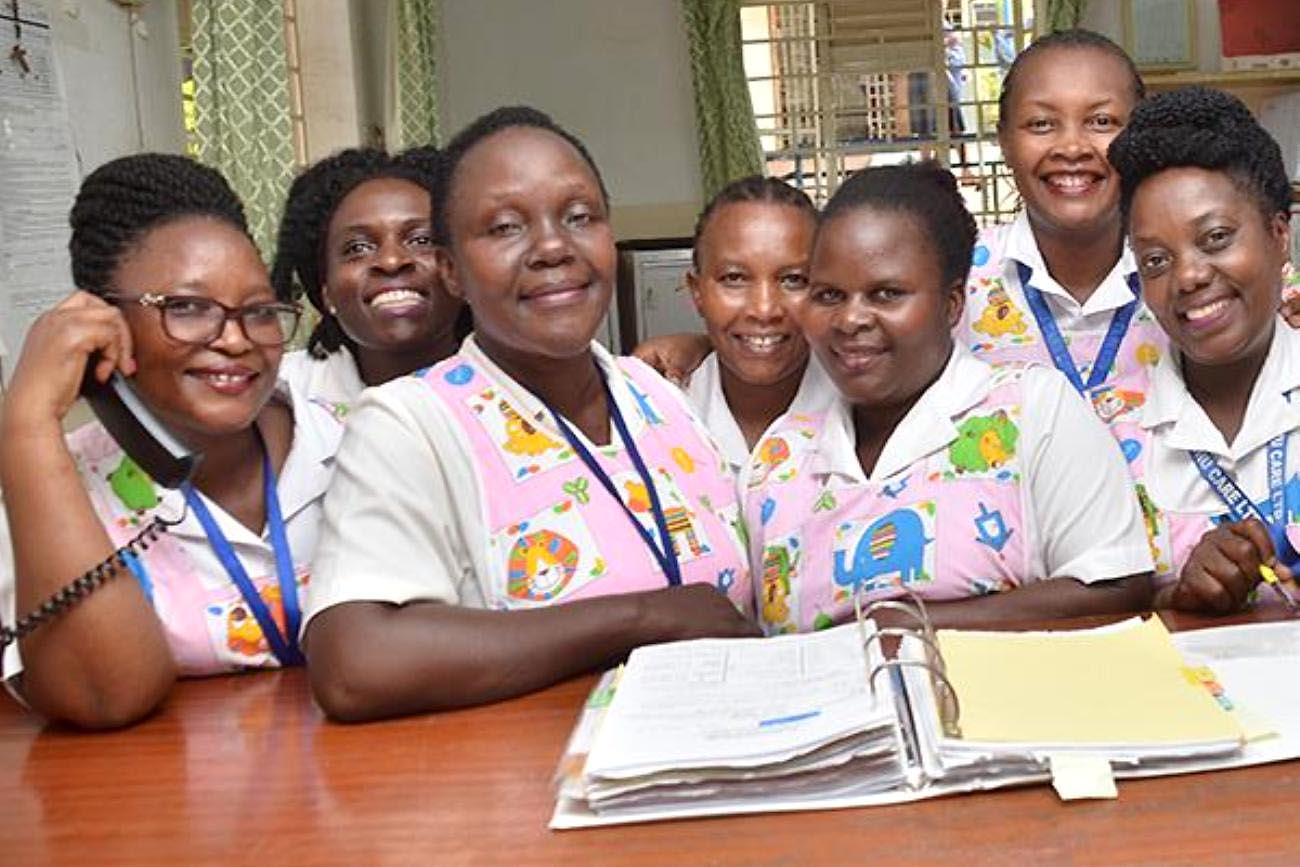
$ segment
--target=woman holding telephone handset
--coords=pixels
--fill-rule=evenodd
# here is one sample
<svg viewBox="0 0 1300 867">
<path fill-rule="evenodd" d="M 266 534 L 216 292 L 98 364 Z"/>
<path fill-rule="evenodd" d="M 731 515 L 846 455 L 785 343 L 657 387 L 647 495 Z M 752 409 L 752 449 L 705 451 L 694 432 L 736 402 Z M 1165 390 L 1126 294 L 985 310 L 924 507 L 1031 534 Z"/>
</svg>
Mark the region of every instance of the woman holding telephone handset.
<svg viewBox="0 0 1300 867">
<path fill-rule="evenodd" d="M 298 307 L 277 301 L 235 195 L 220 174 L 183 157 L 145 153 L 112 161 L 85 178 L 72 210 L 70 252 L 77 291 L 33 324 L 10 386 L 0 427 L 0 483 L 5 491 L 13 559 L 12 584 L 0 579 L 0 617 L 8 626 L 114 555 L 158 517 L 175 524 L 153 543 L 121 559 L 125 567 L 91 593 L 65 592 L 66 611 L 4 650 L 3 678 L 34 710 L 48 717 L 95 729 L 129 724 L 155 709 L 176 677 L 302 663 L 298 645 L 299 599 L 341 430 L 329 413 L 276 384 L 281 355 L 298 322 Z M 64 437 L 61 421 L 77 399 L 84 376 L 104 383 L 117 370 L 160 423 L 204 456 L 189 483 L 170 491 L 155 483 L 96 422 Z"/>
</svg>

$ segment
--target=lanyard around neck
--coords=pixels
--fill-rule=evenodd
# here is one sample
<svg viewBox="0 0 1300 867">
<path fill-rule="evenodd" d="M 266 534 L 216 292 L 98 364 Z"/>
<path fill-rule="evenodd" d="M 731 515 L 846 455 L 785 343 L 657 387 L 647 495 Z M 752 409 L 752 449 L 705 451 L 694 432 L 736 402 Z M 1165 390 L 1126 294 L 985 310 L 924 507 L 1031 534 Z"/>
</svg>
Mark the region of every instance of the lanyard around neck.
<svg viewBox="0 0 1300 867">
<path fill-rule="evenodd" d="M 286 632 L 281 632 L 269 609 L 228 540 L 201 497 L 189 482 L 181 487 L 187 502 L 202 526 L 212 548 L 251 611 L 276 658 L 284 666 L 304 664 L 305 660 L 298 645 L 298 636 L 301 614 L 294 568 L 277 492 L 276 480 L 267 449 L 259 434 L 263 455 L 264 494 L 268 529 L 276 562 L 278 582 Z"/>
<path fill-rule="evenodd" d="M 1079 393 L 1086 394 L 1103 384 L 1108 377 L 1137 306 L 1137 299 L 1140 293 L 1137 274 L 1130 274 L 1127 279 L 1128 286 L 1136 297 L 1115 312 L 1091 368 L 1088 381 L 1083 381 L 1067 345 L 1041 291 L 1031 285 L 1032 269 L 1023 263 L 1016 262 L 1021 287 L 1054 364 L 1068 379 Z"/>
<path fill-rule="evenodd" d="M 1285 479 L 1287 459 L 1288 432 L 1269 441 L 1266 450 L 1269 492 L 1270 515 L 1265 515 L 1258 506 L 1208 452 L 1201 450 L 1189 450 L 1192 460 L 1205 481 L 1228 508 L 1234 521 L 1240 522 L 1252 517 L 1258 518 L 1267 528 L 1277 556 L 1288 568 L 1294 568 L 1300 557 L 1287 538 L 1286 529 L 1291 511 L 1287 496 Z"/>
<path fill-rule="evenodd" d="M 667 522 L 654 482 L 632 438 L 604 373 L 598 369 L 610 417 L 635 468 L 646 490 L 659 538 L 659 544 L 632 511 L 618 492 L 613 480 L 565 419 L 550 404 L 546 405 L 568 443 L 601 485 L 619 505 L 661 567 L 670 586 L 677 586 L 682 583 L 680 565 Z"/>
</svg>

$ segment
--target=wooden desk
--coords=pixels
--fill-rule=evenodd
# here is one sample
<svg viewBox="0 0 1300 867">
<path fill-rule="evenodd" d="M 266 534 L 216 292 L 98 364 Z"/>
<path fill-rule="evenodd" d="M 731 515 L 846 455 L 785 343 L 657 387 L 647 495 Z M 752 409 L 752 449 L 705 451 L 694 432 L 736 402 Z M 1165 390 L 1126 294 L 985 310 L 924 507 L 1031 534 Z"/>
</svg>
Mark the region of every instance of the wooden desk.
<svg viewBox="0 0 1300 867">
<path fill-rule="evenodd" d="M 302 671 L 184 681 L 157 717 L 126 731 L 96 735 L 45 729 L 6 699 L 0 699 L 0 864 L 379 864 L 714 864 L 927 863 L 1297 863 L 1300 841 L 1294 818 L 1300 810 L 1300 762 L 1185 777 L 1121 782 L 1119 800 L 1062 804 L 1046 785 L 883 808 L 688 821 L 560 833 L 546 831 L 553 800 L 549 778 L 592 678 L 580 679 L 517 701 L 461 712 L 355 727 L 326 724 L 311 703 Z M 1183 628 L 1207 622 L 1167 617 Z M 1300 678 L 1281 687 L 1300 690 Z"/>
</svg>

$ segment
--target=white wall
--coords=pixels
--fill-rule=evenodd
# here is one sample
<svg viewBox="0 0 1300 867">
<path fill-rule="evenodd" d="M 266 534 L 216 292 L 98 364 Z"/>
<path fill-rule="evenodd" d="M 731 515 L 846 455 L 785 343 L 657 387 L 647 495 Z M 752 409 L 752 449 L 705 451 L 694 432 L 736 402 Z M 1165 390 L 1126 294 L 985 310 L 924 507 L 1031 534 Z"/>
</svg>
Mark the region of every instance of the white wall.
<svg viewBox="0 0 1300 867">
<path fill-rule="evenodd" d="M 351 14 L 354 6 L 347 0 L 299 0 L 297 29 L 303 96 L 303 108 L 308 162 L 314 162 L 341 148 L 357 146 L 361 135 L 358 107 L 362 85 L 359 80 Z"/>
<path fill-rule="evenodd" d="M 441 61 L 442 128 L 445 138 L 482 113 L 503 104 L 527 103 L 547 112 L 582 139 L 601 168 L 614 203 L 614 224 L 620 238 L 689 235 L 701 197 L 688 53 L 678 2 L 667 0 L 442 0 Z"/>
<path fill-rule="evenodd" d="M 352 33 L 357 72 L 358 122 L 362 142 L 366 144 L 383 144 L 382 136 L 386 122 L 385 85 L 387 62 L 387 34 L 390 9 L 390 0 L 351 0 Z"/>
<path fill-rule="evenodd" d="M 175 2 L 149 2 L 140 7 L 137 23 L 133 28 L 129 12 L 109 0 L 45 0 L 51 14 L 56 57 L 68 103 L 74 138 L 83 175 L 109 159 L 143 150 L 182 152 L 184 147 L 179 91 L 181 78 L 179 36 Z"/>
<path fill-rule="evenodd" d="M 1217 72 L 1221 67 L 1219 11 L 1216 0 L 1195 0 L 1197 58 L 1197 69 L 1204 72 Z M 1104 33 L 1122 46 L 1124 39 L 1123 5 L 1117 0 L 1093 0 L 1086 7 L 1081 23 L 1082 27 Z"/>
</svg>

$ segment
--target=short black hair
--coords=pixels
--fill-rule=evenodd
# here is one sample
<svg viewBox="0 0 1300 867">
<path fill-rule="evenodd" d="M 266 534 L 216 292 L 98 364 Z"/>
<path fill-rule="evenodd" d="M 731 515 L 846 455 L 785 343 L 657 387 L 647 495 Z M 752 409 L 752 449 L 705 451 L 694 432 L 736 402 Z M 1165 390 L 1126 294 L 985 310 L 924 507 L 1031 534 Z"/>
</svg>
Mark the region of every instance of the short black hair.
<svg viewBox="0 0 1300 867">
<path fill-rule="evenodd" d="M 726 204 L 751 202 L 766 203 L 791 207 L 808 214 L 815 222 L 818 217 L 818 210 L 806 193 L 779 179 L 755 174 L 732 181 L 715 194 L 700 214 L 695 225 L 692 247 L 692 263 L 695 268 L 699 267 L 699 243 L 710 220 L 717 210 Z"/>
<path fill-rule="evenodd" d="M 1196 86 L 1159 94 L 1138 105 L 1127 126 L 1110 145 L 1108 159 L 1119 175 L 1121 184 L 1121 212 L 1127 225 L 1135 192 L 1145 179 L 1168 168 L 1192 167 L 1225 172 L 1243 193 L 1252 197 L 1266 218 L 1289 213 L 1291 190 L 1279 145 L 1238 98 L 1222 91 Z"/>
<path fill-rule="evenodd" d="M 970 270 L 973 251 L 978 232 L 975 221 L 967 209 L 951 172 L 932 160 L 919 162 L 867 168 L 855 173 L 841 185 L 824 208 L 822 215 L 823 226 L 842 214 L 862 208 L 907 214 L 918 222 L 939 256 L 943 284 L 965 283 Z"/>
<path fill-rule="evenodd" d="M 1132 58 L 1114 41 L 1102 34 L 1082 28 L 1074 28 L 1052 32 L 1039 37 L 1016 56 L 1004 78 L 999 97 L 999 109 L 998 130 L 1005 129 L 1011 95 L 1022 73 L 1023 66 L 1034 56 L 1053 49 L 1095 49 L 1111 55 L 1124 63 L 1130 75 L 1135 103 L 1140 102 L 1146 95 L 1145 84 Z"/>
<path fill-rule="evenodd" d="M 354 353 L 356 346 L 324 303 L 325 246 L 330 222 L 343 199 L 362 183 L 377 179 L 396 179 L 409 181 L 428 191 L 433 202 L 441 159 L 437 148 L 423 145 L 394 156 L 375 148 L 353 148 L 342 150 L 322 159 L 298 175 L 290 187 L 279 229 L 276 258 L 271 271 L 271 282 L 280 300 L 293 300 L 303 293 L 321 315 L 308 340 L 307 347 L 313 357 L 323 358 L 343 347 Z M 432 224 L 438 225 L 437 210 L 431 210 Z"/>
<path fill-rule="evenodd" d="M 479 117 L 457 133 L 444 149 L 441 177 L 436 190 L 435 209 L 437 213 L 446 214 L 456 172 L 467 152 L 477 144 L 499 132 L 512 128 L 529 128 L 547 131 L 559 136 L 575 148 L 596 177 L 605 207 L 609 206 L 609 194 L 600 171 L 585 145 L 573 134 L 558 124 L 546 113 L 528 106 L 505 106 L 493 110 Z M 445 245 L 450 241 L 446 220 L 438 220 L 435 229 L 439 242 Z"/>
<path fill-rule="evenodd" d="M 241 202 L 222 174 L 189 158 L 172 154 L 144 153 L 115 159 L 97 168 L 82 182 L 70 213 L 71 235 L 69 244 L 73 281 L 78 288 L 100 296 L 113 290 L 112 275 L 124 258 L 150 230 L 180 219 L 198 216 L 224 221 L 251 239 Z"/>
</svg>

